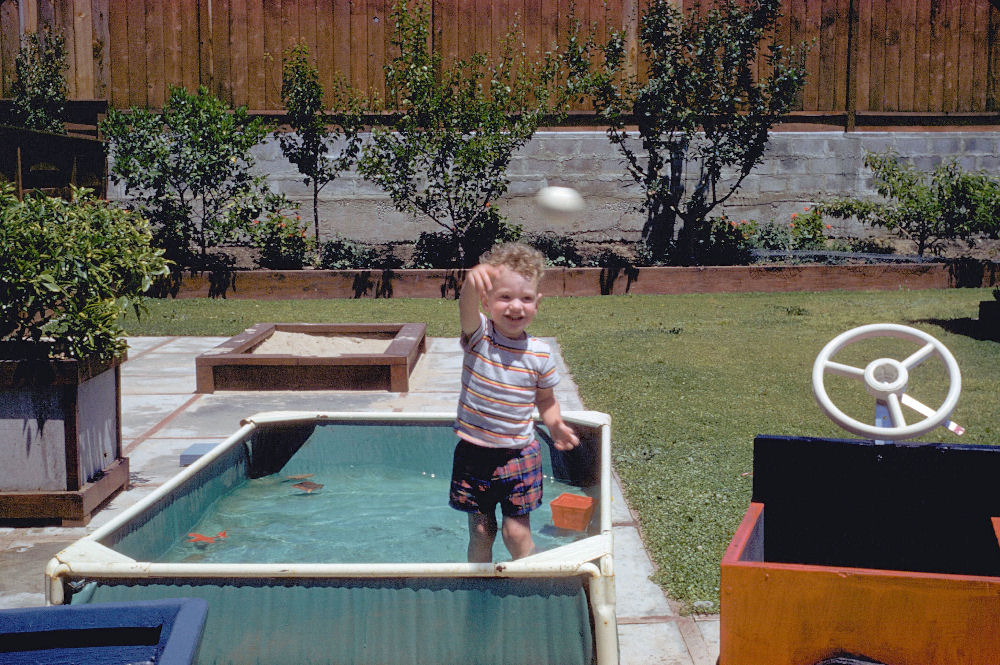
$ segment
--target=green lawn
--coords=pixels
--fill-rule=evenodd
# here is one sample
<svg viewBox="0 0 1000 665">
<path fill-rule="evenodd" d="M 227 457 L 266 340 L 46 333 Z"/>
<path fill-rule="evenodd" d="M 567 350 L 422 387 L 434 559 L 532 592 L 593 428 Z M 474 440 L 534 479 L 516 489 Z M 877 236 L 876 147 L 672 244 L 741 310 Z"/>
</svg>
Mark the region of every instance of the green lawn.
<svg viewBox="0 0 1000 665">
<path fill-rule="evenodd" d="M 968 430 L 961 439 L 941 428 L 922 440 L 988 444 L 1000 443 L 999 379 L 1000 343 L 976 339 L 972 334 L 979 301 L 993 297 L 990 288 L 917 291 L 580 297 L 543 299 L 532 334 L 556 337 L 586 407 L 612 414 L 614 460 L 629 503 L 638 514 L 644 539 L 659 569 L 655 578 L 672 597 L 689 605 L 698 600 L 719 602 L 719 560 L 748 503 L 751 487 L 752 439 L 758 433 L 837 437 L 849 437 L 821 413 L 811 395 L 810 377 L 813 359 L 830 339 L 851 327 L 887 321 L 917 327 L 936 337 L 953 352 L 963 373 L 963 392 L 952 418 Z M 129 335 L 232 335 L 257 322 L 424 321 L 431 336 L 458 336 L 457 304 L 453 301 L 422 299 L 302 301 L 196 300 L 151 301 L 147 318 L 125 322 Z M 869 422 L 875 404 L 859 384 L 832 376 L 827 385 L 835 403 L 857 419 Z M 911 394 L 935 408 L 943 398 L 943 372 L 937 362 L 929 362 L 912 373 Z M 900 358 L 916 347 L 898 341 L 882 344 L 875 340 L 839 358 L 860 365 L 884 355 Z"/>
</svg>

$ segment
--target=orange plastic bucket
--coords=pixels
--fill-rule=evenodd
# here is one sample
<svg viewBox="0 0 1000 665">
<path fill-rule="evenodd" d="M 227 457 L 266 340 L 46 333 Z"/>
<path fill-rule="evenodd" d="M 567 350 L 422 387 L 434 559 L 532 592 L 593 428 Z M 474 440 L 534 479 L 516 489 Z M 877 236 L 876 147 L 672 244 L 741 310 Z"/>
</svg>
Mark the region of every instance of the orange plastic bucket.
<svg viewBox="0 0 1000 665">
<path fill-rule="evenodd" d="M 595 507 L 595 500 L 590 497 L 567 493 L 563 493 L 550 502 L 554 526 L 559 528 L 584 532 L 589 524 Z"/>
</svg>

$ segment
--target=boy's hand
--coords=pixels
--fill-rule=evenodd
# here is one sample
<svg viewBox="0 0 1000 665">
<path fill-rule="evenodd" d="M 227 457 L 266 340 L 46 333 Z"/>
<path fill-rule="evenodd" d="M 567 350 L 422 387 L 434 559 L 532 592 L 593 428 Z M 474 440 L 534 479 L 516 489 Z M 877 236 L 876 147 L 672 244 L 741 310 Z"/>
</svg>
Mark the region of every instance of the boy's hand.
<svg viewBox="0 0 1000 665">
<path fill-rule="evenodd" d="M 492 279 L 495 271 L 494 267 L 488 264 L 478 264 L 467 272 L 464 286 L 463 287 L 463 295 L 466 287 L 470 285 L 474 287 L 478 295 L 481 296 L 489 292 L 492 288 Z"/>
<path fill-rule="evenodd" d="M 488 264 L 479 264 L 467 272 L 459 297 L 460 321 L 463 335 L 467 338 L 475 332 L 480 324 L 480 303 L 485 295 L 492 289 L 492 280 L 496 269 Z"/>
<path fill-rule="evenodd" d="M 558 423 L 550 427 L 550 432 L 553 438 L 554 446 L 557 450 L 564 451 L 570 450 L 579 445 L 579 439 L 571 427 L 568 426 L 565 422 L 560 419 Z"/>
</svg>

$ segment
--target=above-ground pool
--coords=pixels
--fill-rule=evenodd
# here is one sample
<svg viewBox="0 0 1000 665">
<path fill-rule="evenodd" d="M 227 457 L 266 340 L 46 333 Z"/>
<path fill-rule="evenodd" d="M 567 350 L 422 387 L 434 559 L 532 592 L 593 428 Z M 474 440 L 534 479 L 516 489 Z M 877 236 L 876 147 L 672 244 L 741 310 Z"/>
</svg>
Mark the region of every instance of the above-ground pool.
<svg viewBox="0 0 1000 665">
<path fill-rule="evenodd" d="M 129 601 L 183 596 L 204 598 L 210 605 L 199 663 L 503 663 L 617 664 L 610 506 L 610 429 L 606 415 L 594 412 L 564 413 L 580 434 L 581 446 L 565 453 L 543 444 L 544 507 L 532 513 L 532 532 L 539 553 L 511 562 L 498 537 L 492 564 L 466 563 L 467 532 L 465 515 L 446 506 L 453 447 L 452 414 L 279 413 L 256 414 L 235 434 L 122 516 L 58 554 L 47 567 L 48 599 L 52 604 Z M 592 496 L 598 506 L 585 532 L 554 528 L 548 503 L 563 492 Z"/>
</svg>

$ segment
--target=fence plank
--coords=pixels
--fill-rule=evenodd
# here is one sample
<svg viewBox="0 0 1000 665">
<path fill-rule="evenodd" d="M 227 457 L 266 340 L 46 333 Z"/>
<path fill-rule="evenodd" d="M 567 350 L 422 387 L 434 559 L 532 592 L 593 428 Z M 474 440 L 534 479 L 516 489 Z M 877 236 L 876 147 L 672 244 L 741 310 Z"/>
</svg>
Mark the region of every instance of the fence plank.
<svg viewBox="0 0 1000 665">
<path fill-rule="evenodd" d="M 834 37 L 828 27 L 831 23 L 830 14 L 833 8 L 834 0 L 822 0 L 822 2 L 814 2 L 815 10 L 819 14 L 816 36 L 818 40 L 816 47 L 818 54 L 818 83 L 815 100 L 815 108 L 819 110 L 829 110 L 833 104 L 833 93 L 831 83 L 835 76 L 835 52 L 836 46 Z"/>
<path fill-rule="evenodd" d="M 108 0 L 93 0 L 91 7 L 91 28 L 93 36 L 94 74 L 94 87 L 93 98 L 98 99 L 109 99 L 110 90 L 110 61 L 108 23 Z"/>
<path fill-rule="evenodd" d="M 141 107 L 146 107 L 148 101 L 146 82 L 147 77 L 146 54 L 146 32 L 145 19 L 146 15 L 144 3 L 134 1 L 123 3 L 127 8 L 127 24 L 125 40 L 128 45 L 128 73 L 127 80 L 129 105 Z"/>
<path fill-rule="evenodd" d="M 333 15 L 333 7 L 332 0 L 318 0 L 316 4 L 316 28 L 318 37 L 315 52 L 320 84 L 325 92 L 324 103 L 327 107 L 333 102 L 328 92 L 332 89 L 335 70 L 334 55 L 334 42 L 341 37 L 334 32 Z"/>
<path fill-rule="evenodd" d="M 983 0 L 975 0 L 975 27 L 972 48 L 972 88 L 969 100 L 969 111 L 982 112 L 986 110 L 986 98 L 989 81 L 989 44 L 990 40 L 989 29 L 989 3 Z"/>
<path fill-rule="evenodd" d="M 348 82 L 352 81 L 351 58 L 352 45 L 351 26 L 351 4 L 349 0 L 333 0 L 333 33 L 335 37 L 333 45 L 333 68 L 343 76 L 344 81 Z"/>
<path fill-rule="evenodd" d="M 15 67 L 16 57 L 20 47 L 20 20 L 18 4 L 18 0 L 0 0 L 0 96 L 9 97 L 12 93 L 12 85 L 15 78 Z"/>
<path fill-rule="evenodd" d="M 842 110 L 847 108 L 847 73 L 849 65 L 848 42 L 848 34 L 850 19 L 850 0 L 837 0 L 831 30 L 835 35 L 836 50 L 834 60 L 834 75 L 831 81 L 831 88 L 833 95 L 832 104 L 830 110 Z"/>
<path fill-rule="evenodd" d="M 945 55 L 944 88 L 942 110 L 950 112 L 956 110 L 958 106 L 958 87 L 960 43 L 962 39 L 961 31 L 961 0 L 948 0 L 942 3 L 945 7 L 947 26 L 946 34 L 947 40 L 947 49 Z"/>
<path fill-rule="evenodd" d="M 168 99 L 168 91 L 171 86 L 179 86 L 183 85 L 182 43 L 184 35 L 180 3 L 167 0 L 163 5 L 162 26 L 163 54 L 163 78 L 158 87 L 164 99 Z"/>
<path fill-rule="evenodd" d="M 988 33 L 990 37 L 988 60 L 988 82 L 986 88 L 986 110 L 996 112 L 1000 107 L 1000 7 L 990 1 L 988 9 Z"/>
<path fill-rule="evenodd" d="M 975 13 L 974 0 L 961 3 L 961 13 L 960 22 L 962 38 L 959 40 L 958 53 L 957 82 L 958 82 L 955 111 L 970 111 L 972 106 L 972 86 L 974 63 L 972 49 L 975 37 Z"/>
<path fill-rule="evenodd" d="M 248 103 L 247 87 L 248 83 L 248 46 L 249 40 L 248 31 L 247 4 L 245 0 L 231 0 L 230 5 L 229 28 L 229 49 L 231 73 L 231 95 L 230 102 L 233 107 L 245 107 Z"/>
<path fill-rule="evenodd" d="M 895 111 L 899 110 L 900 86 L 900 44 L 901 2 L 911 0 L 886 0 L 884 68 L 883 77 L 883 108 L 887 111 Z"/>
<path fill-rule="evenodd" d="M 931 27 L 931 5 L 927 2 L 917 2 L 914 29 L 914 88 L 912 110 L 925 112 L 930 110 L 931 60 L 932 42 Z"/>
<path fill-rule="evenodd" d="M 384 66 L 386 62 L 387 16 L 391 5 L 389 0 L 368 0 L 369 15 L 366 22 L 368 53 L 366 64 L 367 78 L 369 89 L 380 98 L 384 96 Z"/>
<path fill-rule="evenodd" d="M 902 2 L 900 7 L 899 18 L 899 51 L 897 110 L 903 110 L 912 109 L 914 104 L 915 88 L 915 40 L 916 2 Z"/>
<path fill-rule="evenodd" d="M 283 50 L 281 40 L 281 0 L 265 0 L 262 5 L 263 13 L 263 23 L 262 38 L 264 55 L 263 56 L 264 96 L 260 107 L 270 109 L 282 108 L 281 95 L 281 63 Z"/>
<path fill-rule="evenodd" d="M 354 0 L 350 5 L 350 81 L 352 86 L 356 89 L 366 93 L 370 90 L 367 78 L 367 53 L 368 49 L 366 24 L 367 20 L 367 0 Z"/>
<path fill-rule="evenodd" d="M 95 98 L 94 45 L 95 41 L 93 28 L 91 0 L 73 0 L 73 31 L 76 71 L 76 98 L 85 99 Z"/>
<path fill-rule="evenodd" d="M 853 48 L 855 55 L 855 64 L 853 85 L 855 97 L 856 111 L 868 111 L 870 107 L 870 93 L 871 59 L 870 55 L 871 37 L 872 0 L 855 0 L 856 4 L 857 20 L 857 28 L 854 38 Z"/>
<path fill-rule="evenodd" d="M 869 108 L 873 111 L 885 111 L 884 90 L 884 74 L 886 15 L 886 0 L 872 0 L 870 52 Z"/>
</svg>

